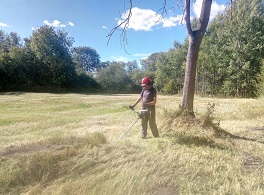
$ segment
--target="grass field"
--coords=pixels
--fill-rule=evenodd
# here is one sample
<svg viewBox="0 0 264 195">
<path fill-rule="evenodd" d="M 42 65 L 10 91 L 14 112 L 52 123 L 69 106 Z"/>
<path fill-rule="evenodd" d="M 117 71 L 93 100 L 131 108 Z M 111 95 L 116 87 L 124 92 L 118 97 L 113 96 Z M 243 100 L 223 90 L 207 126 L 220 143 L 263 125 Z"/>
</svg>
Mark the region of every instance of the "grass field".
<svg viewBox="0 0 264 195">
<path fill-rule="evenodd" d="M 139 95 L 100 95 L 68 94 L 30 93 L 0 93 L 0 194 L 40 194 L 113 195 L 138 195 L 210 194 L 244 194 L 259 195 L 264 193 L 264 99 L 225 99 L 196 97 L 194 104 L 197 121 L 190 122 L 175 118 L 175 114 L 181 101 L 181 97 L 175 96 L 158 96 L 157 109 L 157 123 L 160 133 L 160 138 L 153 138 L 149 130 L 148 139 L 140 140 L 140 122 L 136 123 L 121 141 L 117 141 L 137 118 L 134 112 L 128 109 L 128 105 L 134 103 Z M 203 119 L 207 112 L 208 105 L 214 105 L 212 125 L 205 124 Z"/>
</svg>

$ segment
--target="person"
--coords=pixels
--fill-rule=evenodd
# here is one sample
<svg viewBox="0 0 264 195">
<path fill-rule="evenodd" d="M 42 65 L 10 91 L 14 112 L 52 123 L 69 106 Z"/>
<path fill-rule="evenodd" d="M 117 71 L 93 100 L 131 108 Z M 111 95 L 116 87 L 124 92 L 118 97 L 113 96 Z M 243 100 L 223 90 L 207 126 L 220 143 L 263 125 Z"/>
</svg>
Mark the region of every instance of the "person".
<svg viewBox="0 0 264 195">
<path fill-rule="evenodd" d="M 148 122 L 152 133 L 152 134 L 155 138 L 159 137 L 159 133 L 157 128 L 156 121 L 155 105 L 157 101 L 157 94 L 156 90 L 152 85 L 151 79 L 148 77 L 144 77 L 141 83 L 142 89 L 140 97 L 138 98 L 134 104 L 129 106 L 130 109 L 134 109 L 135 106 L 140 102 L 142 102 L 142 110 L 147 110 L 143 117 L 142 118 L 141 122 L 142 130 L 142 138 L 145 139 L 147 135 Z"/>
</svg>

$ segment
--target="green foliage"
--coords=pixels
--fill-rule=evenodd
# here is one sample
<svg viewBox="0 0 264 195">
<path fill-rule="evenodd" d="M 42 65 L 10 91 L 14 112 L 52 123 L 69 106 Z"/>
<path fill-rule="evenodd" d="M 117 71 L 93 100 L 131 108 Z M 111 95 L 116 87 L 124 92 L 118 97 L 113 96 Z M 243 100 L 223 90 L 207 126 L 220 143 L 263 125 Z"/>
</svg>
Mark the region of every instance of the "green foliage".
<svg viewBox="0 0 264 195">
<path fill-rule="evenodd" d="M 73 51 L 73 60 L 77 65 L 78 67 L 82 67 L 85 71 L 89 71 L 89 72 L 93 71 L 97 68 L 99 67 L 100 63 L 100 57 L 96 50 L 90 47 L 74 47 L 72 53 Z"/>
<path fill-rule="evenodd" d="M 156 84 L 157 68 L 158 68 L 157 66 L 160 56 L 161 56 L 165 53 L 162 52 L 158 52 L 160 53 L 155 53 L 151 54 L 148 58 L 140 60 L 141 67 L 140 72 L 142 73 L 136 74 L 138 75 L 136 76 L 141 78 L 138 78 L 138 82 L 136 83 L 140 84 L 142 78 L 147 76 L 151 78 L 152 81 L 154 81 L 154 85 L 156 85 L 155 82 Z"/>
<path fill-rule="evenodd" d="M 261 70 L 259 75 L 258 78 L 258 95 L 260 96 L 264 96 L 264 60 L 263 58 L 262 63 Z"/>
<path fill-rule="evenodd" d="M 154 53 L 150 55 L 147 59 L 143 59 L 140 61 L 142 68 L 143 71 L 148 71 L 155 72 L 156 70 L 156 64 L 159 58 L 160 54 L 162 54 L 162 52 L 158 53 Z"/>
<path fill-rule="evenodd" d="M 181 92 L 183 87 L 184 77 L 184 70 L 183 65 L 184 67 L 187 51 L 187 42 L 184 44 L 177 43 L 173 44 L 176 45 L 175 49 L 172 49 L 166 53 L 160 55 L 160 56 L 157 62 L 157 69 L 156 74 L 155 85 L 159 91 L 169 94 L 177 94 Z"/>
<path fill-rule="evenodd" d="M 198 65 L 198 83 L 199 91 L 206 93 L 227 95 L 243 97 L 255 97 L 257 94 L 257 76 L 260 71 L 260 65 L 264 50 L 264 28 L 264 22 L 263 7 L 259 0 L 249 1 L 240 0 L 233 2 L 232 6 L 227 9 L 226 13 L 218 15 L 218 16 L 210 25 L 201 47 Z"/>
<path fill-rule="evenodd" d="M 17 46 L 18 48 L 21 44 L 21 39 L 18 35 L 18 34 L 14 32 L 10 32 L 9 34 L 5 34 L 4 31 L 0 30 L 0 53 L 7 52 L 9 52 L 11 48 Z"/>
<path fill-rule="evenodd" d="M 98 84 L 94 78 L 90 75 L 85 73 L 82 73 L 78 75 L 77 82 L 75 86 L 74 87 L 74 88 L 79 89 L 89 89 L 87 90 L 91 89 L 94 90 L 92 89 L 97 89 L 99 85 Z"/>
<path fill-rule="evenodd" d="M 38 30 L 34 32 L 30 40 L 30 45 L 32 50 L 36 55 L 38 59 L 48 66 L 48 71 L 49 69 L 48 75 L 50 78 L 50 84 L 55 86 L 64 88 L 65 87 L 69 87 L 73 80 L 75 79 L 76 75 L 75 69 L 72 62 L 70 52 L 70 48 L 73 44 L 73 40 L 67 37 L 67 33 L 60 31 L 55 31 L 53 27 L 43 26 L 38 29 Z"/>
<path fill-rule="evenodd" d="M 19 90 L 42 91 L 42 90 L 55 91 L 76 88 L 79 90 L 97 88 L 98 86 L 92 75 L 88 75 L 83 71 L 77 71 L 70 52 L 73 44 L 73 38 L 67 37 L 67 33 L 63 31 L 55 31 L 53 27 L 43 26 L 34 31 L 32 37 L 24 39 L 24 46 L 20 42 L 20 37 L 15 33 L 6 34 L 2 31 L 0 31 L 0 90 Z M 87 63 L 93 63 L 88 61 L 93 59 L 88 59 Z M 89 47 L 81 47 L 85 49 Z M 96 50 L 92 51 L 96 54 Z M 99 54 L 98 56 L 97 55 L 99 61 Z"/>
<path fill-rule="evenodd" d="M 130 86 L 131 82 L 130 78 L 125 69 L 125 63 L 119 62 L 112 62 L 108 67 L 100 69 L 97 74 L 96 80 L 101 86 L 104 90 L 111 91 L 127 91 L 132 88 Z"/>
</svg>

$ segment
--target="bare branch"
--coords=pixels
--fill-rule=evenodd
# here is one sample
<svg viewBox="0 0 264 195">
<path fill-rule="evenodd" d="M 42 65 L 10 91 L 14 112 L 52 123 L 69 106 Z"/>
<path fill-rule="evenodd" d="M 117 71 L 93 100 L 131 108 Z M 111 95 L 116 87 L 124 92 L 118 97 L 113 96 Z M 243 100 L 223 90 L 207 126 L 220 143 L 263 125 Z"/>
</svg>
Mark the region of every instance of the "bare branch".
<svg viewBox="0 0 264 195">
<path fill-rule="evenodd" d="M 108 45 L 113 34 L 117 31 L 121 31 L 120 39 L 121 43 L 124 47 L 125 49 L 125 45 L 129 44 L 127 42 L 127 38 L 126 33 L 129 26 L 129 23 L 132 16 L 132 0 L 128 1 L 130 2 L 130 6 L 128 12 L 128 14 L 125 20 L 121 21 L 120 24 L 119 24 L 111 30 L 109 34 L 105 37 L 108 37 L 107 45 Z"/>
<path fill-rule="evenodd" d="M 206 28 L 208 24 L 210 15 L 212 0 L 204 0 L 202 4 L 201 14 L 200 14 L 198 26 L 198 30 L 202 31 L 200 32 L 205 32 Z"/>
<path fill-rule="evenodd" d="M 111 38 L 116 31 L 120 31 L 121 32 L 120 37 L 120 42 L 121 46 L 123 46 L 126 53 L 128 53 L 126 50 L 126 45 L 128 45 L 127 36 L 127 30 L 129 27 L 129 23 L 132 16 L 132 7 L 133 9 L 132 1 L 134 0 L 129 0 L 130 6 L 127 12 L 126 13 L 127 15 L 125 19 L 121 21 L 118 25 L 113 28 L 112 29 L 106 37 L 108 37 L 107 46 L 109 43 Z M 156 13 L 157 16 L 160 11 L 160 16 L 158 20 L 156 21 L 158 22 L 162 19 L 165 14 L 167 14 L 167 7 L 166 9 L 167 4 L 167 0 L 165 0 L 163 1 L 163 5 Z M 186 0 L 184 1 L 189 3 L 189 8 L 190 10 L 190 0 Z M 183 12 L 186 12 L 186 8 L 188 8 L 186 5 Z M 179 2 L 183 2 L 184 0 L 178 0 Z M 189 10 L 189 15 L 188 17 L 190 18 L 190 12 Z"/>
<path fill-rule="evenodd" d="M 156 15 L 161 11 L 160 17 L 158 21 L 160 21 L 162 18 L 165 12 L 166 15 L 167 13 L 167 9 L 166 8 L 167 2 L 168 1 L 164 0 L 163 6 L 156 12 Z"/>
<path fill-rule="evenodd" d="M 189 36 L 193 36 L 193 32 L 191 27 L 190 14 L 190 0 L 185 0 L 184 15 L 184 19 L 186 24 L 186 28 L 189 35 Z"/>
</svg>

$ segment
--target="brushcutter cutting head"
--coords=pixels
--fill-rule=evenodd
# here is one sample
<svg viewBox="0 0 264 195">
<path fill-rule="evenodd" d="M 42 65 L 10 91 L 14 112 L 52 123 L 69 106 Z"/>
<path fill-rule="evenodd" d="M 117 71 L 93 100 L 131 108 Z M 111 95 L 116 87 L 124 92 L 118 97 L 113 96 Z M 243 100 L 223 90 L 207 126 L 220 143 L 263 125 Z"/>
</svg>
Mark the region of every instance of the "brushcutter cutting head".
<svg viewBox="0 0 264 195">
<path fill-rule="evenodd" d="M 147 118 L 147 116 L 148 110 L 142 110 L 138 112 L 137 111 L 138 118 L 143 119 Z"/>
</svg>

